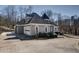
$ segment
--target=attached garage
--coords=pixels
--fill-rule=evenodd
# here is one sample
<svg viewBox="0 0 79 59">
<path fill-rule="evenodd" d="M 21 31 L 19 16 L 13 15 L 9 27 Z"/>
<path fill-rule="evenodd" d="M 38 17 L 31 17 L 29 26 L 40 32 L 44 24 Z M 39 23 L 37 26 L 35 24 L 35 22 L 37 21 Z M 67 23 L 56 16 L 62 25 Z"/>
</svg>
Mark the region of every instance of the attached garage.
<svg viewBox="0 0 79 59">
<path fill-rule="evenodd" d="M 15 26 L 15 33 L 18 34 L 24 34 L 24 26 Z"/>
<path fill-rule="evenodd" d="M 16 34 L 20 34 L 31 35 L 35 35 L 36 33 L 35 29 L 35 25 L 16 25 L 15 28 L 15 32 Z"/>
<path fill-rule="evenodd" d="M 30 25 L 26 25 L 25 27 L 24 25 L 24 34 L 29 35 L 31 35 L 31 26 Z"/>
</svg>

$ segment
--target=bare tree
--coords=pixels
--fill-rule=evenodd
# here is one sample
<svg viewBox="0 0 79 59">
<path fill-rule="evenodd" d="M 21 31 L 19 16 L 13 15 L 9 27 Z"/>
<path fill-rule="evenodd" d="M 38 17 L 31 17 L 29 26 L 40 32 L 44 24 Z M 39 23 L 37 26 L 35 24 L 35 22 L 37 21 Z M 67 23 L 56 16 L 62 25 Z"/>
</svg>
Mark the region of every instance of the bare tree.
<svg viewBox="0 0 79 59">
<path fill-rule="evenodd" d="M 30 15 L 32 12 L 33 7 L 31 5 L 30 4 L 26 10 L 26 13 L 27 11 Z"/>
<path fill-rule="evenodd" d="M 50 10 L 45 10 L 40 13 L 42 14 L 46 13 L 46 15 L 50 18 L 52 18 L 53 12 Z"/>
<path fill-rule="evenodd" d="M 26 14 L 31 14 L 32 12 L 33 7 L 30 5 L 31 6 L 26 6 L 24 7 L 24 11 L 25 19 L 27 17 Z"/>
<path fill-rule="evenodd" d="M 26 14 L 31 14 L 32 12 L 32 6 L 19 6 L 19 10 L 18 11 L 20 15 L 20 19 L 22 19 L 26 17 Z"/>
<path fill-rule="evenodd" d="M 7 23 L 8 26 L 12 25 L 14 25 L 16 18 L 16 11 L 15 6 L 11 5 L 7 5 L 9 6 L 6 6 L 4 10 L 6 14 L 7 17 L 6 20 L 8 24 Z M 10 24 L 11 25 L 9 25 L 9 24 Z"/>
<path fill-rule="evenodd" d="M 20 19 L 24 18 L 23 17 L 23 8 L 24 10 L 23 6 L 20 6 L 19 9 Z"/>
</svg>

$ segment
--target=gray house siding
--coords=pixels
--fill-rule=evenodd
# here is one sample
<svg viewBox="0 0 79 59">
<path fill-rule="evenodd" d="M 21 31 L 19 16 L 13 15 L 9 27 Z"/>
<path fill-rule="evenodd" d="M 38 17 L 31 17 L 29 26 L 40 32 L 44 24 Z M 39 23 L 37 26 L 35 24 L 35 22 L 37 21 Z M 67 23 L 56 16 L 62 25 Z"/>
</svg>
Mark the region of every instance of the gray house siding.
<svg viewBox="0 0 79 59">
<path fill-rule="evenodd" d="M 24 26 L 15 26 L 15 33 L 18 34 L 24 34 Z"/>
<path fill-rule="evenodd" d="M 28 25 L 24 26 L 24 34 L 29 35 L 31 35 L 31 25 Z"/>
<path fill-rule="evenodd" d="M 35 31 L 36 33 L 35 29 L 35 25 L 31 25 L 31 35 L 35 35 L 36 34 Z"/>
<path fill-rule="evenodd" d="M 41 32 L 41 33 L 45 33 L 57 31 L 54 29 L 55 26 L 51 24 L 41 24 L 31 23 L 29 24 L 21 25 L 17 25 L 15 29 L 15 32 L 18 34 L 22 34 L 31 35 L 35 35 Z"/>
</svg>

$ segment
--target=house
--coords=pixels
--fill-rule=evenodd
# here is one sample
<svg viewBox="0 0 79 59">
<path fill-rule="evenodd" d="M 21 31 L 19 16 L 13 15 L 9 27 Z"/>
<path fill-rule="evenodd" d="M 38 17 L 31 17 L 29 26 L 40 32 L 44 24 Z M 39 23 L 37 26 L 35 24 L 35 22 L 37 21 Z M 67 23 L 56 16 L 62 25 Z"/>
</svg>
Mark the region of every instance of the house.
<svg viewBox="0 0 79 59">
<path fill-rule="evenodd" d="M 58 27 L 55 23 L 50 21 L 48 16 L 45 14 L 42 16 L 40 16 L 36 13 L 31 13 L 33 14 L 28 14 L 26 15 L 26 19 L 23 19 L 16 24 L 15 29 L 15 33 L 20 34 L 33 35 L 35 35 L 41 32 L 42 33 L 55 32 L 59 31 L 58 30 Z"/>
</svg>

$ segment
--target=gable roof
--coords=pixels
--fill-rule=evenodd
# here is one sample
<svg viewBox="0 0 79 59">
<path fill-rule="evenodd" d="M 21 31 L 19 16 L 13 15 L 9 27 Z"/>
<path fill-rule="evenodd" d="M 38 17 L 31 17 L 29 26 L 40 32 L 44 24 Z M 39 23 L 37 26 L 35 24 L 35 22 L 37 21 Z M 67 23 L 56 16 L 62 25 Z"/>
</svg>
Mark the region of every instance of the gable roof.
<svg viewBox="0 0 79 59">
<path fill-rule="evenodd" d="M 43 19 L 49 19 L 49 17 L 44 13 L 42 16 Z"/>
<path fill-rule="evenodd" d="M 49 17 L 44 14 L 44 15 L 42 16 L 46 16 L 45 19 L 44 18 L 44 17 L 43 18 L 36 13 L 31 13 L 33 14 L 26 14 L 27 18 L 26 16 L 26 19 L 22 19 L 19 23 L 18 21 L 18 24 L 27 24 L 32 23 L 45 24 L 52 24 L 56 26 L 56 24 L 55 23 L 48 20 L 45 20 L 46 18 L 47 17 Z"/>
</svg>

